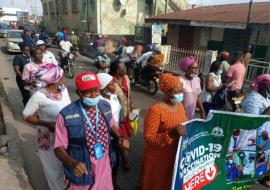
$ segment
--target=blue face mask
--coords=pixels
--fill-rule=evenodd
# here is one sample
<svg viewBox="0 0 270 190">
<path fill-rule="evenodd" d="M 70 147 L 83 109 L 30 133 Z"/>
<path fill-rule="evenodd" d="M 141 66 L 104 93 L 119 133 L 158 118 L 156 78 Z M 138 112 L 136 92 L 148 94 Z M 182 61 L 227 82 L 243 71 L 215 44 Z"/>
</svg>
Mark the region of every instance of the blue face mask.
<svg viewBox="0 0 270 190">
<path fill-rule="evenodd" d="M 184 98 L 184 94 L 182 93 L 181 93 L 174 95 L 174 98 L 170 99 L 172 103 L 177 104 L 177 103 L 181 103 L 182 102 Z"/>
<path fill-rule="evenodd" d="M 87 106 L 95 106 L 99 103 L 100 99 L 100 96 L 95 97 L 97 98 L 85 98 L 84 96 L 83 100 L 83 104 Z"/>
</svg>

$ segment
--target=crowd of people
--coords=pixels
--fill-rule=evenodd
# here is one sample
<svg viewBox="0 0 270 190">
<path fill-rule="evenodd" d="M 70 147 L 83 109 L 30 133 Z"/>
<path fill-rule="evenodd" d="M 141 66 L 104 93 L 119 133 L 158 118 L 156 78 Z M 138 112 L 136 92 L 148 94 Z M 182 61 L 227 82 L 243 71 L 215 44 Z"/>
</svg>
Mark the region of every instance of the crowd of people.
<svg viewBox="0 0 270 190">
<path fill-rule="evenodd" d="M 128 47 L 126 38 L 121 40 L 121 44 L 116 53 L 118 57 L 112 62 L 104 52 L 104 40 L 100 35 L 95 44 L 98 51 L 98 55 L 95 61 L 99 72 L 84 72 L 77 74 L 75 81 L 78 100 L 71 102 L 62 69 L 52 53 L 46 49 L 46 43 L 41 38 L 37 41 L 35 50 L 30 44 L 30 38 L 26 36 L 21 48 L 23 54 L 15 56 L 13 63 L 17 83 L 22 95 L 24 107 L 23 114 L 25 121 L 37 127 L 37 150 L 50 190 L 72 189 L 77 190 L 107 190 L 120 189 L 117 179 L 118 171 L 121 166 L 125 171 L 129 171 L 130 167 L 128 156 L 130 146 L 129 139 L 132 135 L 130 131 L 130 114 L 135 107 L 132 102 L 132 94 L 130 81 L 127 75 L 126 65 L 127 59 L 139 58 L 142 54 L 143 50 L 141 45 L 134 46 L 133 49 Z M 177 146 L 179 138 L 185 134 L 183 123 L 198 117 L 195 109 L 199 109 L 199 118 L 205 119 L 210 110 L 225 110 L 227 98 L 231 106 L 231 111 L 236 111 L 234 98 L 241 95 L 249 60 L 247 59 L 246 52 L 232 56 L 227 52 L 221 52 L 219 58 L 209 67 L 209 73 L 203 81 L 199 78 L 200 68 L 196 58 L 192 56 L 183 58 L 179 63 L 179 68 L 184 72 L 184 76 L 177 76 L 166 72 L 160 75 L 159 82 L 160 91 L 164 94 L 163 99 L 151 106 L 145 115 L 143 128 L 144 146 L 140 178 L 137 186 L 137 190 L 166 189 L 170 189 Z M 254 79 L 250 86 L 250 91 L 243 102 L 243 109 L 245 113 L 270 115 L 270 74 L 264 74 Z M 145 75 L 147 75 L 153 67 L 160 67 L 164 57 L 159 46 L 151 49 L 151 54 L 147 54 L 140 60 L 146 69 Z M 64 31 L 58 31 L 56 37 L 62 50 L 70 48 L 75 43 L 70 43 Z M 229 179 L 233 179 L 238 170 L 228 165 L 225 169 L 230 171 Z M 230 153 L 227 157 L 228 164 L 234 155 Z M 262 155 L 253 155 L 253 160 L 259 156 L 262 160 Z M 122 56 L 128 54 L 129 58 Z M 26 30 L 23 35 L 28 35 Z"/>
</svg>

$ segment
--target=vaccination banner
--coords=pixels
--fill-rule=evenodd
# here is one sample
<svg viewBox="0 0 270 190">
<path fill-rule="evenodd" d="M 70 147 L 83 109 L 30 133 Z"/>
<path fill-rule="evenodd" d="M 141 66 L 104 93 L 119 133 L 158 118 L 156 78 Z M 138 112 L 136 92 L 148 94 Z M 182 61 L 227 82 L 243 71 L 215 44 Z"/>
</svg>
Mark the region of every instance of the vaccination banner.
<svg viewBox="0 0 270 190">
<path fill-rule="evenodd" d="M 209 119 L 205 121 L 201 120 L 195 120 L 186 124 L 186 134 L 179 142 L 174 169 L 172 185 L 172 190 L 245 190 L 249 186 L 253 184 L 265 175 L 270 169 L 270 116 L 260 116 L 258 117 L 245 114 L 241 114 L 215 111 L 210 113 Z"/>
</svg>

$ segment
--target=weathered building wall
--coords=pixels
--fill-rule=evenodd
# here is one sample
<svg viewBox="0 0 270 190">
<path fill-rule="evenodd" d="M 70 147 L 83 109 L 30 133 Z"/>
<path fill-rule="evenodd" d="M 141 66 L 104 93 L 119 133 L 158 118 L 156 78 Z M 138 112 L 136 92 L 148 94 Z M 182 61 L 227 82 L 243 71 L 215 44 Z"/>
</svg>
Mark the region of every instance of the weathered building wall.
<svg viewBox="0 0 270 190">
<path fill-rule="evenodd" d="M 127 4 L 123 5 L 118 2 L 120 1 L 112 0 L 108 0 L 104 1 L 98 0 L 97 3 L 97 19 L 98 33 L 101 33 L 107 35 L 115 34 L 120 35 L 134 35 L 135 33 L 135 26 L 143 15 L 144 11 L 144 1 L 142 0 L 133 0 L 127 1 Z"/>
<path fill-rule="evenodd" d="M 143 16 L 144 12 L 144 0 L 133 0 L 127 1 L 128 3 L 124 5 L 116 0 L 50 0 L 42 0 L 43 5 L 44 17 L 45 21 L 48 31 L 55 32 L 58 26 L 61 27 L 65 27 L 70 30 L 74 30 L 79 33 L 86 31 L 93 33 L 101 33 L 107 35 L 134 35 L 135 31 L 135 25 L 140 21 Z"/>
<path fill-rule="evenodd" d="M 178 47 L 179 39 L 179 34 L 180 26 L 178 25 L 168 25 L 167 40 L 167 44 L 170 45 L 175 46 L 173 47 Z"/>
</svg>

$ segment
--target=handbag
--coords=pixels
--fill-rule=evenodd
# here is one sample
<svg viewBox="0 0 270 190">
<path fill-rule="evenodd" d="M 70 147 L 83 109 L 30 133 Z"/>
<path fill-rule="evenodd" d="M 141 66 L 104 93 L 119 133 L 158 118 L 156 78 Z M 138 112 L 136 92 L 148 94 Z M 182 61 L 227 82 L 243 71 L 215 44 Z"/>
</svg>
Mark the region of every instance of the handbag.
<svg viewBox="0 0 270 190">
<path fill-rule="evenodd" d="M 125 138 L 128 138 L 133 136 L 134 135 L 133 130 L 131 126 L 131 122 L 129 118 L 129 115 L 125 116 L 124 117 L 123 110 L 124 109 L 121 109 L 120 114 L 120 121 L 118 131 L 121 136 Z"/>
<path fill-rule="evenodd" d="M 133 131 L 133 134 L 136 135 L 138 131 L 139 123 L 139 114 L 141 110 L 139 109 L 133 109 L 129 115 L 130 123 L 130 125 Z"/>
<path fill-rule="evenodd" d="M 227 104 L 227 101 L 228 93 L 226 89 L 220 89 L 220 91 L 219 89 L 213 97 L 212 93 L 210 93 L 212 97 L 212 103 L 215 108 L 219 108 Z"/>
</svg>

